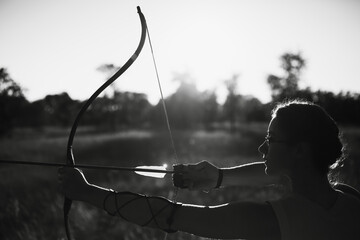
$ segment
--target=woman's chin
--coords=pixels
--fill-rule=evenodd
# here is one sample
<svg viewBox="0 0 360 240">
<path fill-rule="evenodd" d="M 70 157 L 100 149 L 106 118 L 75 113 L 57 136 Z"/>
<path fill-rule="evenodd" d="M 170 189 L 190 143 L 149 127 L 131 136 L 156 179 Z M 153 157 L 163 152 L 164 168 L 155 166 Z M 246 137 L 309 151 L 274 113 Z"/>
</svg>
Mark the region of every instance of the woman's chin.
<svg viewBox="0 0 360 240">
<path fill-rule="evenodd" d="M 265 167 L 266 165 L 265 172 L 267 175 L 279 175 L 279 172 L 275 170 L 272 166 L 265 162 Z"/>
<path fill-rule="evenodd" d="M 271 170 L 268 165 L 268 163 L 267 165 L 265 161 L 265 167 L 266 165 L 265 169 L 265 173 L 268 175 L 270 175 L 271 171 Z"/>
</svg>

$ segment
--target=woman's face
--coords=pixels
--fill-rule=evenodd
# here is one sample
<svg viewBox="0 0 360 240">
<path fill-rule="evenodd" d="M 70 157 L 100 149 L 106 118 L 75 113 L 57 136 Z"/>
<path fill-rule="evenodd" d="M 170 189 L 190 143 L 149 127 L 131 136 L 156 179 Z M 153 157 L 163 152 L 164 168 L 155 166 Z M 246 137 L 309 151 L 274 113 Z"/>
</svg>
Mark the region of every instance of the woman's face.
<svg viewBox="0 0 360 240">
<path fill-rule="evenodd" d="M 259 147 L 258 150 L 261 153 L 266 165 L 266 173 L 270 175 L 291 175 L 292 169 L 294 165 L 295 158 L 295 154 L 294 147 L 290 145 L 290 139 L 287 138 L 285 134 L 281 129 L 278 121 L 275 116 L 270 122 L 265 140 Z"/>
</svg>

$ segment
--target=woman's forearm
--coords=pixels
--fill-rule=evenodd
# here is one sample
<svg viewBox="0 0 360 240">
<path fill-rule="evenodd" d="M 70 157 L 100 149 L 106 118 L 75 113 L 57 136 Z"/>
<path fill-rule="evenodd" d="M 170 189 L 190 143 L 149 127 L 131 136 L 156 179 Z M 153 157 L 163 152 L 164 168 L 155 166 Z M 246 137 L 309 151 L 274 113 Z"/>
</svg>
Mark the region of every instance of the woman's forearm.
<svg viewBox="0 0 360 240">
<path fill-rule="evenodd" d="M 218 239 L 274 239 L 274 235 L 278 237 L 278 226 L 276 218 L 270 205 L 265 203 L 245 202 L 234 202 L 221 205 L 209 207 L 200 206 L 184 205 L 176 212 L 173 224 L 173 228 L 199 236 Z M 275 239 L 280 239 L 279 237 Z"/>
<path fill-rule="evenodd" d="M 280 183 L 281 177 L 279 176 L 268 176 L 265 172 L 265 166 L 264 162 L 259 162 L 251 163 L 229 168 L 219 168 L 213 164 L 207 161 L 202 161 L 195 164 L 181 164 L 174 166 L 173 182 L 176 187 L 201 190 L 209 190 L 214 188 L 230 186 L 245 186 L 249 185 L 254 186 L 261 186 Z"/>
<path fill-rule="evenodd" d="M 136 193 L 126 191 L 122 192 L 117 192 L 110 189 L 106 189 L 90 183 L 82 192 L 82 196 L 79 200 L 87 203 L 102 209 L 112 216 L 120 217 L 125 220 L 141 226 L 145 226 L 153 228 L 161 229 L 165 231 L 172 231 L 171 225 L 168 219 L 172 218 L 178 208 L 182 204 L 176 204 L 165 198 L 154 196 L 148 196 Z"/>
<path fill-rule="evenodd" d="M 205 237 L 216 238 L 227 238 L 231 239 L 238 238 L 256 237 L 256 235 L 263 233 L 256 230 L 257 226 L 265 219 L 259 212 L 265 210 L 272 216 L 273 212 L 267 204 L 249 203 L 236 203 L 210 207 L 189 205 L 183 205 L 178 203 L 174 203 L 165 198 L 159 197 L 151 197 L 135 193 L 127 192 L 118 192 L 91 184 L 81 184 L 77 189 L 76 193 L 72 193 L 72 199 L 82 201 L 104 210 L 114 216 L 118 216 L 130 222 L 143 226 L 161 229 L 170 232 L 178 230 Z M 232 177 L 232 174 L 238 175 L 244 170 L 244 181 L 250 181 L 251 177 L 245 178 L 246 175 L 250 175 L 253 172 L 256 176 L 256 169 L 261 169 L 259 165 L 251 165 L 228 169 L 225 169 L 224 180 L 233 185 L 234 181 L 241 181 L 241 178 Z M 265 221 L 263 226 L 268 226 L 269 222 Z"/>
<path fill-rule="evenodd" d="M 265 166 L 264 162 L 254 162 L 256 163 L 251 163 L 238 166 L 230 168 L 222 168 L 223 174 L 223 178 L 221 186 L 249 186 L 247 185 L 254 186 L 260 186 L 279 183 L 280 181 L 280 176 L 270 176 L 265 173 Z"/>
</svg>

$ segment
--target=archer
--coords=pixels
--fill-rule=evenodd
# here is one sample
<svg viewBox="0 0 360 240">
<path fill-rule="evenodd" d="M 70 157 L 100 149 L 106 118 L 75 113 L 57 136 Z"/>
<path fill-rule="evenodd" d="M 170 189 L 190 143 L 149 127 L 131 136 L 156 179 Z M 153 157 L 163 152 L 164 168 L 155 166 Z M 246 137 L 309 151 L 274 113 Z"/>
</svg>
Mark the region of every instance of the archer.
<svg viewBox="0 0 360 240">
<path fill-rule="evenodd" d="M 198 206 L 176 203 L 161 197 L 152 197 L 130 192 L 119 192 L 104 188 L 88 183 L 84 175 L 79 170 L 70 168 L 59 168 L 59 178 L 63 193 L 70 199 L 86 202 L 103 209 L 110 214 L 142 226 L 162 229 L 167 232 L 182 231 L 204 237 L 226 239 L 280 239 L 284 240 L 323 239 L 360 239 L 360 201 L 359 192 L 347 185 L 339 185 L 338 189 L 330 184 L 327 177 L 330 166 L 343 160 L 343 145 L 339 136 L 339 130 L 333 119 L 320 106 L 307 102 L 293 101 L 280 104 L 274 108 L 265 141 L 261 144 L 258 150 L 262 155 L 264 161 L 225 169 L 220 169 L 205 161 L 196 164 L 178 165 L 174 166 L 173 181 L 175 186 L 191 189 L 209 189 L 222 186 L 250 184 L 254 185 L 275 184 L 287 184 L 291 185 L 291 191 L 280 199 L 263 202 L 232 202 L 217 206 Z"/>
</svg>

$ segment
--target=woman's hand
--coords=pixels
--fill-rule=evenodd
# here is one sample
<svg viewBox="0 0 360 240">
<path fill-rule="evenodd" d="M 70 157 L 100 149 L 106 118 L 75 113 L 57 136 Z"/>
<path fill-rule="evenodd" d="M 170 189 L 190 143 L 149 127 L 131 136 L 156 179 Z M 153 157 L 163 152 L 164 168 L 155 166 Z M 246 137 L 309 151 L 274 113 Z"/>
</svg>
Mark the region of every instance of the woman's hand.
<svg viewBox="0 0 360 240">
<path fill-rule="evenodd" d="M 218 181 L 219 173 L 219 169 L 214 165 L 206 161 L 204 161 L 194 164 L 181 164 L 173 166 L 175 172 L 173 175 L 173 182 L 174 186 L 181 188 L 187 188 L 191 190 L 203 190 L 207 191 L 213 189 L 217 185 Z"/>
<path fill-rule="evenodd" d="M 60 191 L 67 197 L 74 200 L 84 200 L 86 197 L 86 195 L 90 186 L 81 170 L 75 168 L 67 167 L 63 167 L 58 169 L 58 179 L 60 186 Z"/>
</svg>

